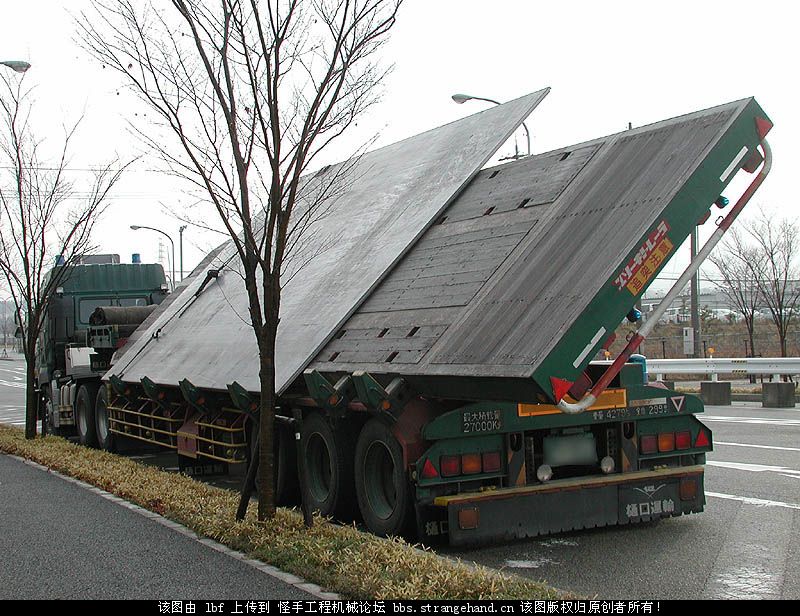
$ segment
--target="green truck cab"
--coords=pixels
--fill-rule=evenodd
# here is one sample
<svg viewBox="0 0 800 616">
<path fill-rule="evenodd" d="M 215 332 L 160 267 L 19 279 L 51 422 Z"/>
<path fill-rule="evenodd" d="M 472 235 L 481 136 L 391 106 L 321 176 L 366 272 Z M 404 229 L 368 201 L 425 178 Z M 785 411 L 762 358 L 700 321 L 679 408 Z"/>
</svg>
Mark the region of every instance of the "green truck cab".
<svg viewBox="0 0 800 616">
<path fill-rule="evenodd" d="M 41 400 L 40 415 L 51 432 L 66 435 L 74 433 L 76 426 L 76 406 L 78 402 L 93 407 L 104 369 L 103 365 L 92 364 L 93 349 L 88 345 L 87 336 L 90 329 L 90 316 L 99 307 L 112 306 L 129 307 L 159 304 L 166 297 L 168 286 L 162 266 L 158 264 L 120 263 L 118 255 L 95 255 L 84 258 L 80 264 L 68 266 L 68 271 L 48 303 L 36 351 L 36 386 Z M 56 268 L 66 267 L 58 264 Z"/>
</svg>

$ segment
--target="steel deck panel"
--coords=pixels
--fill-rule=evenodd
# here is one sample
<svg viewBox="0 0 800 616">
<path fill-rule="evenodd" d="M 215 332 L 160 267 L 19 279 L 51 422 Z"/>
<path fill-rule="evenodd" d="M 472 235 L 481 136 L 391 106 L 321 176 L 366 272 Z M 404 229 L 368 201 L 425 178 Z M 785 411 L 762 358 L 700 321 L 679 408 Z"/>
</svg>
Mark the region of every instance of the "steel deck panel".
<svg viewBox="0 0 800 616">
<path fill-rule="evenodd" d="M 362 370 L 374 374 L 401 375 L 530 378 L 568 333 L 574 333 L 575 324 L 654 224 L 752 99 L 747 99 L 482 171 L 443 214 L 443 221 L 430 229 L 345 325 L 337 338 L 320 353 L 310 367 L 330 374 Z M 429 333 L 411 354 L 378 342 L 380 333 L 396 335 L 424 324 L 437 324 L 442 332 Z M 471 226 L 456 249 L 439 239 L 456 237 L 450 229 L 467 224 Z M 518 230 L 497 232 L 496 217 L 505 217 L 503 227 Z M 561 375 L 575 369 L 562 363 Z M 584 346 L 593 335 L 594 330 L 585 332 Z M 457 277 L 463 272 L 478 273 L 465 279 Z M 632 307 L 636 298 L 628 293 L 627 299 Z M 498 247 L 490 242 L 498 234 Z"/>
<path fill-rule="evenodd" d="M 280 392 L 291 383 L 440 214 L 549 92 L 545 89 L 367 154 L 358 160 L 347 185 L 303 247 L 324 246 L 327 250 L 313 259 L 284 285 L 276 355 L 276 386 Z M 187 284 L 180 297 L 161 310 L 130 345 L 110 373 L 132 383 L 147 375 L 157 384 L 174 385 L 186 377 L 198 387 L 220 390 L 235 381 L 251 391 L 259 391 L 257 348 L 249 321 L 246 294 L 231 247 Z M 194 298 L 209 268 L 220 268 L 221 275 Z M 304 262 L 303 252 L 296 254 L 295 263 Z M 342 167 L 336 167 L 324 173 L 333 174 Z"/>
</svg>

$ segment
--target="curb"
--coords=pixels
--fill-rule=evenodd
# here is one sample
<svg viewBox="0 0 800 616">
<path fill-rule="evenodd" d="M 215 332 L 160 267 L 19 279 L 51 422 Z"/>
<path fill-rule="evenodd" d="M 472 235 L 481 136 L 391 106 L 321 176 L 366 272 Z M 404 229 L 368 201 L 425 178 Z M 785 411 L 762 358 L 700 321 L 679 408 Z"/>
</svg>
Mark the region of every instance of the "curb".
<svg viewBox="0 0 800 616">
<path fill-rule="evenodd" d="M 201 536 L 184 526 L 176 522 L 92 485 L 61 473 L 31 460 L 10 454 L 3 454 L 30 466 L 49 473 L 118 505 L 124 507 L 169 529 L 179 533 L 220 553 L 224 554 L 268 575 L 308 593 L 321 600 L 339 600 L 343 598 L 338 594 L 324 591 L 320 586 L 306 581 L 299 577 L 257 560 L 253 559 L 242 553 L 231 549 L 224 545 L 209 538 Z"/>
</svg>

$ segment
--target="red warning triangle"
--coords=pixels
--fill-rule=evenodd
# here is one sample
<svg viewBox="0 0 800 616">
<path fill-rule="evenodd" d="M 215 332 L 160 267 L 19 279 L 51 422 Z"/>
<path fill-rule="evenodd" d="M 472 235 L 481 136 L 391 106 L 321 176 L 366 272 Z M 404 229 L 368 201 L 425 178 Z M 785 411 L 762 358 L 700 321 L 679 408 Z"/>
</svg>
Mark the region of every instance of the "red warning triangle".
<svg viewBox="0 0 800 616">
<path fill-rule="evenodd" d="M 685 396 L 678 396 L 674 397 L 669 397 L 675 407 L 677 413 L 681 413 L 683 405 L 685 400 Z"/>
<path fill-rule="evenodd" d="M 556 402 L 560 402 L 567 393 L 572 387 L 573 383 L 569 381 L 555 377 L 550 377 L 551 384 L 554 394 L 554 398 Z"/>
<path fill-rule="evenodd" d="M 695 443 L 695 447 L 706 447 L 710 446 L 709 436 L 705 430 L 700 430 L 697 438 Z"/>
<path fill-rule="evenodd" d="M 433 465 L 430 460 L 431 459 L 426 459 L 425 463 L 422 470 L 422 477 L 425 479 L 430 479 L 438 477 L 438 473 Z"/>
</svg>

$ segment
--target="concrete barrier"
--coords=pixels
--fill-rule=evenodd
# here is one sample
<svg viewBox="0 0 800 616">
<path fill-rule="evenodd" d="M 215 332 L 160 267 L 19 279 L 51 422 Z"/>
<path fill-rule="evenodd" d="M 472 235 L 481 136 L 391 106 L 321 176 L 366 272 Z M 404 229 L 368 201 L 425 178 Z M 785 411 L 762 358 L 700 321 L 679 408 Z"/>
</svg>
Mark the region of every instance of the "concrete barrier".
<svg viewBox="0 0 800 616">
<path fill-rule="evenodd" d="M 701 381 L 701 391 L 700 396 L 704 403 L 710 405 L 731 405 L 731 383 L 726 381 Z"/>
<path fill-rule="evenodd" d="M 795 385 L 791 382 L 766 382 L 762 384 L 762 406 L 772 408 L 794 408 L 795 404 Z"/>
</svg>

